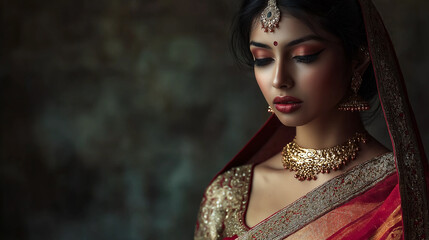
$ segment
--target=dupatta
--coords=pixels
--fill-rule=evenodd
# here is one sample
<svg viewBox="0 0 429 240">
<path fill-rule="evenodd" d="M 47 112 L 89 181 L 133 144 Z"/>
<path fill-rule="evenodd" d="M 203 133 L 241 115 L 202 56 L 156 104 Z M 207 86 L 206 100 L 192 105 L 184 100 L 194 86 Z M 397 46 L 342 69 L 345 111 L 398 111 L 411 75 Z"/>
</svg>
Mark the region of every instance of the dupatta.
<svg viewBox="0 0 429 240">
<path fill-rule="evenodd" d="M 427 190 L 428 182 L 424 174 L 428 171 L 428 164 L 416 123 L 408 98 L 404 81 L 391 40 L 380 16 L 371 0 L 358 0 L 360 5 L 367 35 L 368 48 L 372 62 L 378 90 L 378 94 L 384 117 L 390 137 L 395 165 L 384 167 L 375 178 L 382 177 L 382 181 L 377 182 L 376 186 L 368 185 L 368 192 L 363 195 L 351 194 L 338 204 L 339 208 L 348 211 L 347 207 L 366 198 L 373 200 L 381 196 L 378 203 L 382 209 L 370 219 L 359 219 L 360 222 L 369 221 L 388 221 L 392 219 L 398 219 L 390 227 L 402 225 L 400 235 L 393 239 L 429 239 L 429 211 Z M 217 176 L 235 167 L 247 164 L 256 164 L 280 152 L 283 146 L 292 140 L 295 135 L 295 128 L 283 126 L 274 114 L 249 142 L 222 170 Z M 232 239 L 266 239 L 283 239 L 308 226 L 305 222 L 291 230 L 290 222 L 283 211 L 288 211 L 286 207 L 249 230 L 242 236 L 238 236 Z M 329 239 L 367 239 L 370 233 L 370 229 L 355 230 L 361 225 L 357 224 L 348 226 L 345 230 L 332 235 Z M 331 210 L 335 210 L 336 206 L 333 202 L 331 208 L 327 210 L 319 209 L 319 215 L 312 218 L 312 224 L 316 224 L 324 218 L 329 216 Z M 293 204 L 305 204 L 306 198 L 310 197 L 313 192 L 311 192 Z M 339 178 L 332 179 L 340 184 L 344 182 L 344 178 Z M 273 222 L 279 227 L 275 228 L 269 227 Z M 369 161 L 367 170 L 371 170 L 371 161 Z M 360 176 L 366 171 L 358 172 L 356 176 Z M 374 176 L 368 176 L 368 179 L 374 180 Z M 351 231 L 353 235 L 347 235 L 347 231 Z M 387 236 L 377 236 L 385 240 Z M 379 217 L 384 211 L 388 214 Z M 370 193 L 372 188 L 375 193 Z M 358 193 L 363 193 L 361 188 Z M 384 225 L 379 222 L 374 224 Z"/>
</svg>

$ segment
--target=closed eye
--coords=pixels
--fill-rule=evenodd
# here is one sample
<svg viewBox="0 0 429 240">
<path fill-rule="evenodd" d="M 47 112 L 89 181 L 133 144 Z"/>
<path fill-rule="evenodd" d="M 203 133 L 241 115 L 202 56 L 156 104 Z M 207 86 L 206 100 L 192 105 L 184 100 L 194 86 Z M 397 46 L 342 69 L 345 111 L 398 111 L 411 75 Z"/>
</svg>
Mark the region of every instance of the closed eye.
<svg viewBox="0 0 429 240">
<path fill-rule="evenodd" d="M 258 67 L 264 66 L 269 64 L 274 60 L 271 58 L 262 58 L 260 59 L 255 59 L 254 61 L 254 65 Z"/>
<path fill-rule="evenodd" d="M 301 56 L 297 56 L 293 57 L 294 60 L 299 63 L 306 63 L 308 64 L 313 62 L 317 60 L 318 57 L 325 49 L 322 50 L 314 54 Z"/>
</svg>

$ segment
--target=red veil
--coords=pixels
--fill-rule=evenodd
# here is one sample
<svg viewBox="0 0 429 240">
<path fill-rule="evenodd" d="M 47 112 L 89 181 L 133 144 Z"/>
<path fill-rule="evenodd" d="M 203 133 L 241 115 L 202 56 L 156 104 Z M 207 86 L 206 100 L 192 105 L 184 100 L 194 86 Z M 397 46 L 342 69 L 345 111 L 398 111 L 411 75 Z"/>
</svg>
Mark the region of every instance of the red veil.
<svg viewBox="0 0 429 240">
<path fill-rule="evenodd" d="M 427 189 L 428 180 L 424 177 L 429 168 L 422 143 L 408 98 L 404 81 L 391 40 L 380 16 L 371 0 L 359 0 L 366 29 L 369 50 L 377 83 L 378 94 L 391 142 L 396 165 L 396 172 L 395 177 L 392 181 L 398 194 L 391 194 L 386 200 L 386 206 L 390 206 L 387 202 L 397 200 L 402 210 L 402 226 L 404 239 L 429 239 L 429 213 Z M 218 175 L 234 167 L 250 163 L 259 163 L 281 151 L 282 147 L 295 136 L 295 128 L 285 126 L 273 115 L 250 141 L 223 169 Z M 363 234 L 361 238 L 355 235 L 351 238 L 331 238 L 333 239 L 366 239 Z"/>
</svg>

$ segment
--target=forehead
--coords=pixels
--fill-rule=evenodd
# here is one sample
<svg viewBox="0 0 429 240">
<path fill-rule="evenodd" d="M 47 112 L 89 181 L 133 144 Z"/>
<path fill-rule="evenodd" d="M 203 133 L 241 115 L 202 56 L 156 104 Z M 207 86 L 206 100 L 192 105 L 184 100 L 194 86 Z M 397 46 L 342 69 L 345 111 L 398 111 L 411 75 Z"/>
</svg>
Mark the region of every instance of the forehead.
<svg viewBox="0 0 429 240">
<path fill-rule="evenodd" d="M 263 42 L 269 42 L 273 41 L 284 42 L 289 42 L 298 38 L 310 35 L 316 35 L 321 37 L 329 41 L 335 42 L 339 39 L 325 31 L 319 24 L 315 23 L 311 27 L 306 23 L 288 13 L 282 11 L 281 15 L 281 19 L 279 23 L 279 28 L 275 28 L 273 32 L 265 32 L 260 21 L 259 15 L 255 20 L 255 22 L 251 28 L 250 37 L 250 41 Z"/>
</svg>

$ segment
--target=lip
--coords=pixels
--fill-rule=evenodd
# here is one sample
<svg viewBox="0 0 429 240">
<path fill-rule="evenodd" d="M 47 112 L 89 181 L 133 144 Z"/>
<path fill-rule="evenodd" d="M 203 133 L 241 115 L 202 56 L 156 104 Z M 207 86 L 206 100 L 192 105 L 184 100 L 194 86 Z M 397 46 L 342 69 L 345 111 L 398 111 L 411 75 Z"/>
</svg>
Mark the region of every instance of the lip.
<svg viewBox="0 0 429 240">
<path fill-rule="evenodd" d="M 276 109 L 280 112 L 285 113 L 290 113 L 294 112 L 300 108 L 302 104 L 302 102 L 300 99 L 290 96 L 277 96 L 273 101 L 274 104 Z"/>
</svg>

